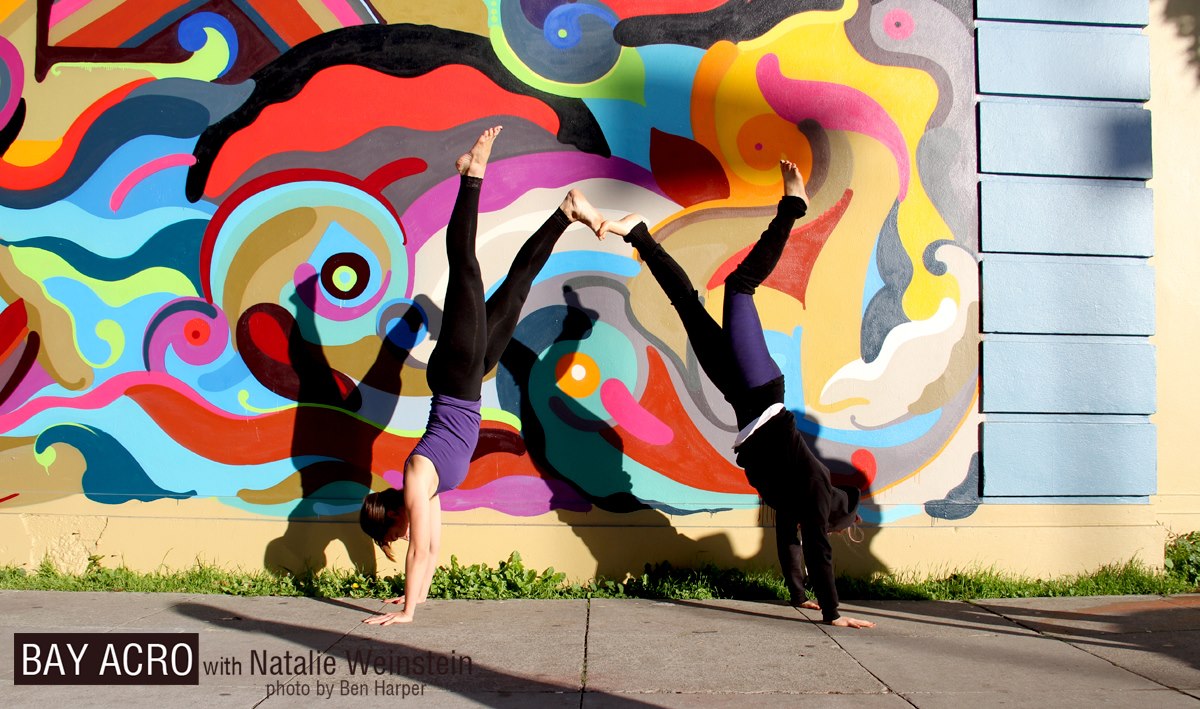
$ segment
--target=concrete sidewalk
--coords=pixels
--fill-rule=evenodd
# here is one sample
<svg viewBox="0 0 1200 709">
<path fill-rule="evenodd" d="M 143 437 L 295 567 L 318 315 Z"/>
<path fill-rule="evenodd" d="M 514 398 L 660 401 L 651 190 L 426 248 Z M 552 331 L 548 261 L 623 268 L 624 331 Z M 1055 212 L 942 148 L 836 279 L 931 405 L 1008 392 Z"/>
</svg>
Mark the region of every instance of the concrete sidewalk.
<svg viewBox="0 0 1200 709">
<path fill-rule="evenodd" d="M 7 707 L 163 707 L 391 706 L 396 702 L 434 707 L 721 707 L 776 706 L 892 708 L 915 707 L 1200 707 L 1200 596 L 1148 596 L 1002 600 L 973 602 L 869 602 L 844 604 L 843 613 L 877 621 L 877 629 L 856 631 L 809 622 L 818 615 L 781 604 L 734 601 L 579 600 L 575 601 L 431 601 L 421 608 L 415 624 L 380 628 L 360 621 L 383 606 L 379 601 L 165 594 L 77 593 L 0 591 L 0 705 Z M 13 684 L 19 667 L 13 633 L 198 632 L 201 669 L 198 686 L 35 686 Z M 311 656 L 323 671 L 273 673 Z M 369 653 L 383 671 L 362 667 Z"/>
</svg>

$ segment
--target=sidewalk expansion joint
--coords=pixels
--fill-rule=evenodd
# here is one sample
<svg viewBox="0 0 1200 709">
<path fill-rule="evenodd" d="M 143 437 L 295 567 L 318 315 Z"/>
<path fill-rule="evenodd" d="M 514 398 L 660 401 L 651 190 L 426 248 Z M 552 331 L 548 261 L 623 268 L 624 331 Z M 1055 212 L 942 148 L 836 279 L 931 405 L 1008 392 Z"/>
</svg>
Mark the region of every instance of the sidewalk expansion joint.
<svg viewBox="0 0 1200 709">
<path fill-rule="evenodd" d="M 898 697 L 904 701 L 909 705 L 917 709 L 917 705 L 911 701 L 908 697 L 894 690 L 876 673 L 857 660 L 837 639 L 826 627 L 824 622 L 810 621 L 828 638 L 853 662 L 857 665 L 865 672 L 875 679 L 884 689 L 884 694 L 891 694 Z M 807 617 L 796 608 L 796 612 L 807 618 Z"/>
<path fill-rule="evenodd" d="M 590 631 L 590 624 L 591 598 L 587 598 L 585 608 L 585 626 L 583 640 L 583 659 L 580 682 L 580 709 L 582 709 L 584 700 L 584 696 L 587 692 L 587 675 L 588 653 L 588 646 Z"/>
</svg>

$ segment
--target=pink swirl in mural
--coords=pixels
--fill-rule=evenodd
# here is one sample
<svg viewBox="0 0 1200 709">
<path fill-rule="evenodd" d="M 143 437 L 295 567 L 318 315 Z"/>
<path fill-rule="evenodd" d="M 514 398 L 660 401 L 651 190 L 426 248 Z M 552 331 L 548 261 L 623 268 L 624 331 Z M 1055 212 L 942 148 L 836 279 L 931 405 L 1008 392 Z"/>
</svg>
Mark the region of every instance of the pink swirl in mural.
<svg viewBox="0 0 1200 709">
<path fill-rule="evenodd" d="M 196 160 L 192 154 L 175 154 L 161 157 L 153 160 L 141 166 L 133 171 L 122 180 L 114 190 L 110 200 L 110 209 L 115 212 L 119 210 L 128 194 L 133 188 L 151 175 L 172 167 L 186 167 L 195 164 Z"/>
<path fill-rule="evenodd" d="M 15 46 L 4 37 L 0 37 L 0 66 L 8 81 L 0 81 L 0 89 L 7 88 L 5 92 L 0 92 L 0 128 L 6 125 L 15 112 L 23 92 L 24 66 L 20 55 Z"/>
<path fill-rule="evenodd" d="M 529 476 L 511 476 L 491 482 L 481 487 L 472 489 L 458 489 L 442 494 L 441 504 L 443 511 L 462 511 L 479 508 L 489 508 L 514 516 L 527 517 L 541 515 L 556 509 L 575 511 L 589 511 L 592 505 L 585 500 L 569 485 L 559 480 Z"/>
<path fill-rule="evenodd" d="M 640 405 L 622 382 L 616 379 L 606 379 L 600 388 L 602 402 L 606 410 L 613 416 L 617 423 L 630 433 L 645 442 L 654 445 L 668 445 L 673 439 L 673 432 L 671 428 Z"/>
<path fill-rule="evenodd" d="M 891 151 L 897 163 L 900 185 L 898 199 L 903 202 L 907 194 L 911 170 L 907 146 L 898 126 L 882 106 L 867 94 L 851 87 L 824 82 L 790 79 L 782 74 L 778 56 L 768 53 L 760 61 L 756 70 L 756 77 L 764 97 L 780 116 L 793 123 L 811 120 L 818 122 L 825 130 L 840 130 L 854 132 L 869 136 L 879 141 Z"/>
<path fill-rule="evenodd" d="M 225 319 L 215 307 L 199 298 L 186 298 L 173 301 L 162 308 L 153 316 L 147 329 L 144 357 L 147 368 L 152 371 L 166 372 L 166 351 L 171 348 L 182 361 L 194 366 L 212 363 L 224 352 L 229 343 L 229 330 Z"/>
</svg>

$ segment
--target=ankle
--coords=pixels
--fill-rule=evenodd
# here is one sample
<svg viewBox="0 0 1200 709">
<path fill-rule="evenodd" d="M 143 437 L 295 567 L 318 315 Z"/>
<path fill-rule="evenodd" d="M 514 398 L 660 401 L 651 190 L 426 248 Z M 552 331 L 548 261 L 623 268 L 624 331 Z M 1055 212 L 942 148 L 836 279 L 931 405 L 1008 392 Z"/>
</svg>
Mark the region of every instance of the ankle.
<svg viewBox="0 0 1200 709">
<path fill-rule="evenodd" d="M 781 198 L 776 212 L 781 216 L 796 218 L 803 217 L 807 212 L 808 204 L 806 199 L 800 196 L 790 195 L 786 195 Z"/>
<path fill-rule="evenodd" d="M 644 222 L 640 222 L 621 237 L 625 242 L 637 248 L 639 252 L 657 247 L 658 245 L 651 235 Z"/>
</svg>

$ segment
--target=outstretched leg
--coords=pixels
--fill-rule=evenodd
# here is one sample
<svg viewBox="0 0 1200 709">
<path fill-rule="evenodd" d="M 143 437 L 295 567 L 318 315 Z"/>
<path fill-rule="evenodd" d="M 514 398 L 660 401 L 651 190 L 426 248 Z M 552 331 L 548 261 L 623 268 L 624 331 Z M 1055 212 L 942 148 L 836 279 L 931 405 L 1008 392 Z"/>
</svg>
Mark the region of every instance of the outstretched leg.
<svg viewBox="0 0 1200 709">
<path fill-rule="evenodd" d="M 806 194 L 800 170 L 792 162 L 780 161 L 785 190 L 776 215 L 756 244 L 725 282 L 724 326 L 719 326 L 704 309 L 687 275 L 651 236 L 640 216 L 633 213 L 620 220 L 605 222 L 599 233 L 617 233 L 635 247 L 679 314 L 701 367 L 733 406 L 739 428 L 744 427 L 772 404 L 783 401 L 783 376 L 769 353 L 753 296 L 756 289 L 770 274 L 780 258 L 795 220 L 806 213 Z"/>
<path fill-rule="evenodd" d="M 802 176 L 797 165 L 788 161 L 780 161 L 780 168 L 784 183 L 784 195 L 779 202 L 776 215 L 764 231 L 755 245 L 738 266 L 726 279 L 726 286 L 737 292 L 753 294 L 756 288 L 771 274 L 781 256 L 795 221 L 806 214 L 807 200 Z"/>
<path fill-rule="evenodd" d="M 493 142 L 501 130 L 498 126 L 484 131 L 471 150 L 456 161 L 456 168 L 461 176 L 459 191 L 447 228 L 446 239 L 449 279 L 440 334 L 427 366 L 427 379 L 432 392 L 470 401 L 480 399 L 484 355 L 486 344 L 486 317 L 481 271 L 475 252 L 479 198 L 483 175 Z"/>
<path fill-rule="evenodd" d="M 580 222 L 597 232 L 603 222 L 600 214 L 577 189 L 572 189 L 543 225 L 529 238 L 518 252 L 503 282 L 486 302 L 487 347 L 483 365 L 484 374 L 496 365 L 511 340 L 533 281 L 545 265 L 558 239 L 571 223 Z"/>
<path fill-rule="evenodd" d="M 735 371 L 736 363 L 720 326 L 705 309 L 687 274 L 671 256 L 653 239 L 642 217 L 636 214 L 630 214 L 620 220 L 605 222 L 601 230 L 601 234 L 616 233 L 635 248 L 677 312 L 687 333 L 689 342 L 703 371 L 729 401 L 733 402 L 744 388 Z"/>
<path fill-rule="evenodd" d="M 784 180 L 785 194 L 778 204 L 777 213 L 750 252 L 727 278 L 723 308 L 724 333 L 730 344 L 741 381 L 748 390 L 761 387 L 782 376 L 767 347 L 763 330 L 753 298 L 756 289 L 774 270 L 782 254 L 795 221 L 806 213 L 805 192 L 802 178 L 796 164 L 781 160 L 780 167 Z"/>
</svg>

